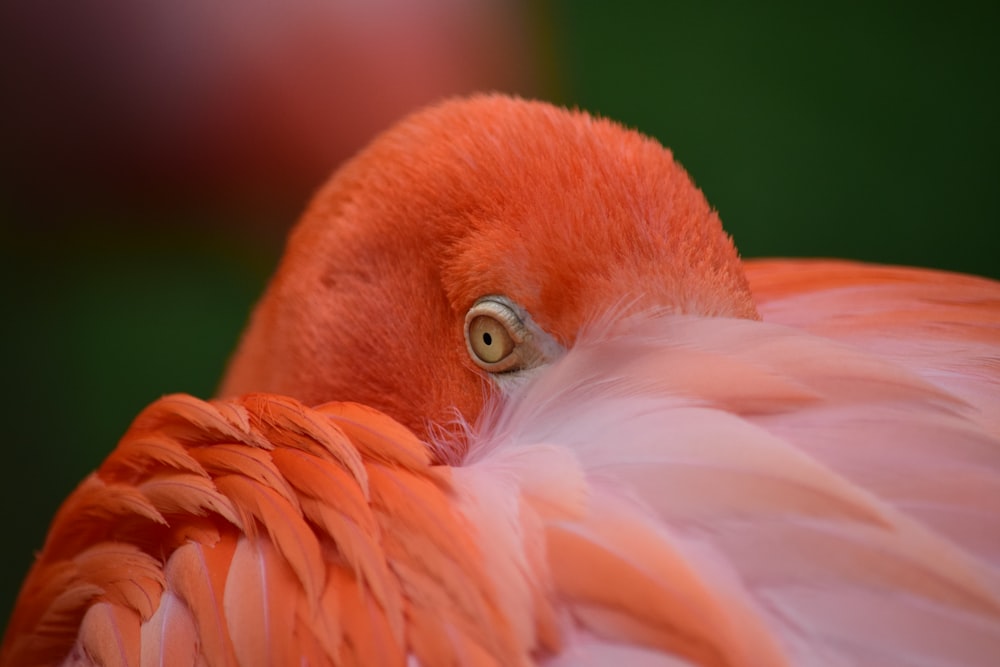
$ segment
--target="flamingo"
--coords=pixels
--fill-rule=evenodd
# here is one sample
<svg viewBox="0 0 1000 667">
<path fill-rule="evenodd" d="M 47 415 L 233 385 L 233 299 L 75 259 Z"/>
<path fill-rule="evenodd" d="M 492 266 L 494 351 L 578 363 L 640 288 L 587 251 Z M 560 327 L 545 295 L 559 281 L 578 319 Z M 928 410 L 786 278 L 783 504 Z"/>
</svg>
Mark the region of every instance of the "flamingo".
<svg viewBox="0 0 1000 667">
<path fill-rule="evenodd" d="M 169 395 L 143 410 L 105 462 L 65 501 L 22 588 L 0 652 L 2 665 L 728 665 L 996 665 L 1000 651 L 1000 282 L 939 271 L 828 260 L 741 260 L 716 214 L 666 148 L 613 122 L 538 102 L 487 95 L 448 101 L 417 113 L 378 137 L 321 189 L 288 241 L 284 258 L 250 320 L 215 400 Z"/>
</svg>

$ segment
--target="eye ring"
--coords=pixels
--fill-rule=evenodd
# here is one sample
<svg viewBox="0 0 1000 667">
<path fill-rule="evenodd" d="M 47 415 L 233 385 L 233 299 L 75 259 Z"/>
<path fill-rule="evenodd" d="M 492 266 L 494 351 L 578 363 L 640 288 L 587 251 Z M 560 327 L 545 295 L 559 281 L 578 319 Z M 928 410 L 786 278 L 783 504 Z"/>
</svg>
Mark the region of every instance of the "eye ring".
<svg viewBox="0 0 1000 667">
<path fill-rule="evenodd" d="M 472 306 L 465 317 L 465 337 L 467 350 L 473 362 L 483 369 L 493 373 L 499 373 L 521 369 L 523 363 L 521 344 L 525 341 L 525 325 L 512 306 L 501 297 L 482 297 Z"/>
</svg>

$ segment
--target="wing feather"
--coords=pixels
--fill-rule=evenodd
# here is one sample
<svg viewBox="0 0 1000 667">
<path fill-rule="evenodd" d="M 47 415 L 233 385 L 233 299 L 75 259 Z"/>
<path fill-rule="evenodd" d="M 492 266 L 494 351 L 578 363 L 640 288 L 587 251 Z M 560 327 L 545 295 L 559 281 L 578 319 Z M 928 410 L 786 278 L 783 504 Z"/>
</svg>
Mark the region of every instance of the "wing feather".
<svg viewBox="0 0 1000 667">
<path fill-rule="evenodd" d="M 749 270 L 764 322 L 649 314 L 592 327 L 561 360 L 491 404 L 468 434 L 468 455 L 459 467 L 434 466 L 432 452 L 456 443 L 425 443 L 381 413 L 357 404 L 333 403 L 309 409 L 290 398 L 260 394 L 216 403 L 170 395 L 144 411 L 100 470 L 83 482 L 60 510 L 10 621 L 0 664 L 135 664 L 194 660 L 206 664 L 484 664 L 605 664 L 609 659 L 661 666 L 813 664 L 992 665 L 1000 649 L 1000 473 L 1000 288 L 995 283 L 898 269 L 821 262 L 789 264 L 757 262 Z M 821 314 L 837 303 L 841 318 Z"/>
<path fill-rule="evenodd" d="M 839 260 L 754 260 L 745 262 L 748 279 L 763 318 L 847 343 L 898 364 L 976 408 L 976 419 L 994 434 L 1000 429 L 1000 407 L 994 399 L 1000 390 L 1000 283 L 983 278 L 935 270 L 866 264 Z"/>
<path fill-rule="evenodd" d="M 432 466 L 425 445 L 387 416 L 358 406 L 330 404 L 317 411 L 281 396 L 251 395 L 237 401 L 207 403 L 187 396 L 168 396 L 144 411 L 103 466 L 81 485 L 58 512 L 45 547 L 28 577 L 6 635 L 0 664 L 104 663 L 113 664 L 295 664 L 301 657 L 313 664 L 403 664 L 410 655 L 423 664 L 523 665 L 532 647 L 519 644 L 499 610 L 495 582 L 484 572 L 479 545 L 470 537 L 468 521 L 453 505 L 450 471 Z"/>
<path fill-rule="evenodd" d="M 496 409 L 479 428 L 465 467 L 456 470 L 464 508 L 474 517 L 495 493 L 485 485 L 502 471 L 505 493 L 518 495 L 546 540 L 547 572 L 536 584 L 555 604 L 563 637 L 588 636 L 590 651 L 638 645 L 699 664 L 880 664 L 991 665 L 1000 637 L 1000 560 L 991 545 L 1000 531 L 1000 475 L 1000 433 L 980 416 L 1000 402 L 1000 393 L 970 401 L 935 380 L 926 364 L 917 370 L 856 345 L 769 323 L 658 316 L 593 330 L 548 371 Z M 483 540 L 517 563 L 524 560 L 515 519 L 489 525 L 512 525 L 513 536 Z"/>
<path fill-rule="evenodd" d="M 238 541 L 228 571 L 223 602 L 230 636 L 240 665 L 265 667 L 271 665 L 296 664 L 298 659 L 295 637 L 296 600 L 300 586 L 295 572 L 267 539 L 241 537 Z"/>
<path fill-rule="evenodd" d="M 154 614 L 142 624 L 139 636 L 139 643 L 141 647 L 141 663 L 143 667 L 168 667 L 176 665 L 196 665 L 199 647 L 198 631 L 191 610 L 172 591 L 167 591 L 161 598 Z"/>
<path fill-rule="evenodd" d="M 89 608 L 83 618 L 80 627 L 79 639 L 65 662 L 71 665 L 86 665 L 114 667 L 136 667 L 141 664 L 140 641 L 140 618 L 133 610 L 106 602 L 95 604 Z"/>
<path fill-rule="evenodd" d="M 230 569 L 237 541 L 231 536 L 211 544 L 188 542 L 176 549 L 167 561 L 165 571 L 168 587 L 192 614 L 198 650 L 209 665 L 236 665 L 236 653 L 228 628 L 223 596 L 226 586 L 226 575 Z M 194 660 L 189 662 L 172 664 L 194 664 Z"/>
</svg>

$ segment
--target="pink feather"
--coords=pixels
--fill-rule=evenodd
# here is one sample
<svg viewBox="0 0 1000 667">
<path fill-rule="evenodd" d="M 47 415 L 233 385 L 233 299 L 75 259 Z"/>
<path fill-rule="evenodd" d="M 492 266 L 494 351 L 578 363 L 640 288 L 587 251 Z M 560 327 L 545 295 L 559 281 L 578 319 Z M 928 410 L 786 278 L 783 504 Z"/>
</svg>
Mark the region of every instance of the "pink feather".
<svg viewBox="0 0 1000 667">
<path fill-rule="evenodd" d="M 290 241 L 288 257 L 255 316 L 218 401 L 168 395 L 143 411 L 104 464 L 64 503 L 25 585 L 0 652 L 0 664 L 513 665 L 785 666 L 812 665 L 995 666 L 1000 655 L 1000 283 L 948 273 L 822 260 L 740 260 L 716 215 L 662 146 L 609 122 L 520 100 L 483 96 L 430 109 L 388 133 L 331 181 Z M 493 321 L 490 336 L 517 331 L 518 366 L 500 370 L 477 352 L 463 322 L 476 315 L 483 296 L 517 323 Z"/>
</svg>

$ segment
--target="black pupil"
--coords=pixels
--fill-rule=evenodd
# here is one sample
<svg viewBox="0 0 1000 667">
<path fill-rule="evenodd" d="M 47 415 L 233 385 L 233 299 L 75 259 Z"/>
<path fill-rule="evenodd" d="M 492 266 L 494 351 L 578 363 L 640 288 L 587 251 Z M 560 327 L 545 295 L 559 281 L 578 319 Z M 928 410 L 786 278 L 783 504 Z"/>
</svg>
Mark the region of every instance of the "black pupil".
<svg viewBox="0 0 1000 667">
<path fill-rule="evenodd" d="M 491 334 L 487 332 L 488 333 L 484 333 L 482 337 L 483 341 L 486 345 L 491 345 L 492 343 L 492 338 Z"/>
</svg>

